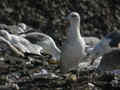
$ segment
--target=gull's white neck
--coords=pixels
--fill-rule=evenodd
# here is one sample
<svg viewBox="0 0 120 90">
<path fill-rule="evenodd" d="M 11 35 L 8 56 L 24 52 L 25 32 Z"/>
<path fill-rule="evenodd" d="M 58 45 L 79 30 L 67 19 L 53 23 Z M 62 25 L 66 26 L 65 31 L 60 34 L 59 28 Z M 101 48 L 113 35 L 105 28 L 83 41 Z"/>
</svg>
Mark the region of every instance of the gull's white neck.
<svg viewBox="0 0 120 90">
<path fill-rule="evenodd" d="M 80 24 L 78 23 L 71 23 L 70 27 L 68 28 L 67 35 L 67 39 L 70 40 L 68 39 L 73 40 L 80 40 L 82 38 L 80 34 Z"/>
<path fill-rule="evenodd" d="M 80 33 L 80 23 L 72 23 L 70 27 L 68 28 L 67 35 L 67 41 L 66 42 L 70 45 L 71 44 L 73 48 L 74 46 L 74 49 L 77 48 L 75 49 L 79 49 L 75 51 L 76 53 L 76 51 L 81 54 L 81 58 L 82 57 L 86 56 L 86 54 L 85 50 L 86 46 L 85 42 Z M 74 50 L 73 50 L 73 51 L 74 51 Z"/>
<path fill-rule="evenodd" d="M 72 48 L 73 47 L 80 49 L 81 50 L 78 50 L 80 54 L 81 51 L 81 55 L 84 55 L 82 56 L 86 55 L 85 50 L 86 45 L 85 42 L 80 33 L 80 23 L 78 22 L 76 23 L 72 23 L 68 29 L 67 36 L 67 43 L 72 44 Z"/>
</svg>

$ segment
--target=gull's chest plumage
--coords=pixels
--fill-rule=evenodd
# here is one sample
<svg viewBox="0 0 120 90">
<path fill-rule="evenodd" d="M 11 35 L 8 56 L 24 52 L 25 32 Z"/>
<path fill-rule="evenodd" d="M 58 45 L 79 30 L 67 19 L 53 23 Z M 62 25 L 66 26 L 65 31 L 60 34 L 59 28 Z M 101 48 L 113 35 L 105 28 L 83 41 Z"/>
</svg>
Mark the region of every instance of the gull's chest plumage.
<svg viewBox="0 0 120 90">
<path fill-rule="evenodd" d="M 72 43 L 72 41 L 68 42 L 70 41 L 65 41 L 67 42 L 63 44 L 65 44 L 63 50 L 62 49 L 62 54 L 61 59 L 62 67 L 64 67 L 64 70 L 61 71 L 66 71 L 71 68 L 77 65 L 79 65 L 77 64 L 84 61 L 83 58 L 84 58 L 86 53 L 85 53 L 84 49 L 81 45 L 81 42 L 79 41 L 75 41 L 75 39 Z"/>
<path fill-rule="evenodd" d="M 78 40 L 73 40 L 74 41 L 66 40 L 66 43 L 64 43 L 63 53 L 65 57 L 71 58 L 71 59 L 75 59 L 75 58 L 82 58 L 83 56 L 85 56 L 85 49 L 84 46 L 83 46 L 84 45 L 84 42 L 82 43 L 82 41 L 80 41 L 79 39 Z M 83 45 L 80 44 L 83 44 Z M 67 44 L 66 44 L 67 43 Z"/>
</svg>

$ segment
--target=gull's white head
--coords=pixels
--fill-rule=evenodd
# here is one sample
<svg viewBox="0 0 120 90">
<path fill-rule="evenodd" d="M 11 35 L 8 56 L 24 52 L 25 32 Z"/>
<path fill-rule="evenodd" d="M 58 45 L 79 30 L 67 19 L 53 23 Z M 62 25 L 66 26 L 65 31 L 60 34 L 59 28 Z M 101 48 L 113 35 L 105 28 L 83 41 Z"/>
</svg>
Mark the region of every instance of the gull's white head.
<svg viewBox="0 0 120 90">
<path fill-rule="evenodd" d="M 68 28 L 69 30 L 71 34 L 69 35 L 72 35 L 72 33 L 77 33 L 76 32 L 76 31 L 79 32 L 80 24 L 80 17 L 79 13 L 75 12 L 71 12 L 65 19 L 64 21 L 65 25 L 65 31 L 67 31 Z M 68 33 L 69 33 L 69 32 L 65 32 Z M 76 34 L 74 34 L 74 35 L 75 35 Z M 75 31 L 75 32 L 74 32 L 74 31 Z"/>
<path fill-rule="evenodd" d="M 70 24 L 74 24 L 72 23 L 78 24 L 76 23 L 80 24 L 80 17 L 79 13 L 75 12 L 71 12 L 67 17 L 67 21 L 68 20 Z"/>
<path fill-rule="evenodd" d="M 24 30 L 27 28 L 26 24 L 22 23 L 19 23 L 18 26 L 19 27 Z"/>
</svg>

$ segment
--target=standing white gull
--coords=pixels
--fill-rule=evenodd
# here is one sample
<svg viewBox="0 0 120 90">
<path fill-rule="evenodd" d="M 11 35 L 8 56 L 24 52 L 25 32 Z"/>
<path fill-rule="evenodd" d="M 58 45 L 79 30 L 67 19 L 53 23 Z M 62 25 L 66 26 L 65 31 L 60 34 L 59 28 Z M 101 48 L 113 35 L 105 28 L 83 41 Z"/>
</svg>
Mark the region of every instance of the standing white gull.
<svg viewBox="0 0 120 90">
<path fill-rule="evenodd" d="M 67 38 L 64 43 L 62 47 L 61 63 L 61 71 L 64 73 L 68 71 L 72 68 L 76 67 L 79 63 L 81 63 L 85 62 L 85 59 L 84 58 L 86 57 L 87 53 L 85 52 L 86 46 L 84 39 L 81 35 L 80 32 L 80 17 L 78 13 L 77 12 L 73 12 L 69 14 L 67 18 L 68 21 L 70 25 L 67 30 L 68 30 L 67 33 Z"/>
<path fill-rule="evenodd" d="M 60 61 L 61 50 L 58 48 L 54 40 L 49 36 L 45 34 L 37 32 L 32 32 L 34 33 L 28 33 L 22 36 L 23 37 L 30 41 L 30 42 L 34 44 L 39 45 L 44 49 L 48 52 L 47 53 L 51 54 L 52 56 L 52 58 L 50 59 L 53 59 L 49 61 L 53 61 L 50 63 L 56 63 Z"/>
</svg>

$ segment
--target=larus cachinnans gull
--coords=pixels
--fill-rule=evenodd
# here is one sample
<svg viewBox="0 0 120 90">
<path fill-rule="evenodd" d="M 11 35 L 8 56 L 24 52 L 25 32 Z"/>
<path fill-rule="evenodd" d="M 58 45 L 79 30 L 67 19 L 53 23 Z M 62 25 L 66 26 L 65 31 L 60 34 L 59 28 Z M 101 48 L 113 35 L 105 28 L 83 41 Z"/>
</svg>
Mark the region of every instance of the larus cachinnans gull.
<svg viewBox="0 0 120 90">
<path fill-rule="evenodd" d="M 46 50 L 44 51 L 48 51 L 46 52 L 52 55 L 52 56 L 51 60 L 52 58 L 51 62 L 52 61 L 51 63 L 58 63 L 60 60 L 61 51 L 57 46 L 55 42 L 50 36 L 43 33 L 35 32 L 32 33 L 28 33 L 22 36 L 23 37 L 30 41 L 30 42 L 34 44 L 39 45 L 44 49 Z"/>
<path fill-rule="evenodd" d="M 67 29 L 67 38 L 64 42 L 63 46 L 62 47 L 61 63 L 60 65 L 61 69 L 61 70 L 64 74 L 65 73 L 70 70 L 70 69 L 75 67 L 79 65 L 80 66 L 84 66 L 84 64 L 87 64 L 87 66 L 89 61 L 85 60 L 84 58 L 85 58 L 87 54 L 85 48 L 86 50 L 86 44 L 83 37 L 81 36 L 80 31 L 80 16 L 77 12 L 73 12 L 71 13 L 67 16 L 67 19 L 69 23 L 69 27 Z"/>
<path fill-rule="evenodd" d="M 17 54 L 23 57 L 24 57 L 25 52 L 26 53 L 29 53 L 39 55 L 41 55 L 41 51 L 44 49 L 40 46 L 33 44 L 26 39 L 20 36 L 19 36 L 12 34 L 11 34 L 4 30 L 0 30 L 1 41 L 7 42 L 5 43 L 8 44 L 9 47 Z"/>
</svg>

